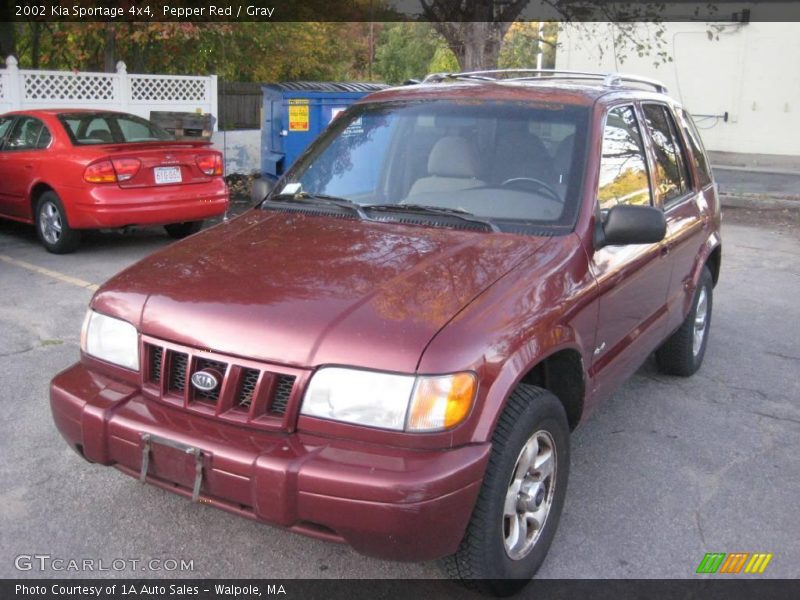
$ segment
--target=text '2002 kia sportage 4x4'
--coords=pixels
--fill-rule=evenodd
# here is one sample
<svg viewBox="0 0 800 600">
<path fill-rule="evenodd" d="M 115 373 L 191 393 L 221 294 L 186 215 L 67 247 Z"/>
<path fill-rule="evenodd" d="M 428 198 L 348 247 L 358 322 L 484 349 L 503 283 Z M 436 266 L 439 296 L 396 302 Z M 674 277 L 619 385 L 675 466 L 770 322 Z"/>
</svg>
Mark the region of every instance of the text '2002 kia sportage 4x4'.
<svg viewBox="0 0 800 600">
<path fill-rule="evenodd" d="M 703 362 L 721 256 L 719 205 L 708 162 L 692 120 L 657 82 L 618 75 L 515 71 L 431 75 L 424 83 L 373 93 L 337 117 L 257 206 L 241 216 L 160 251 L 115 276 L 95 293 L 83 327 L 81 361 L 53 378 L 50 398 L 55 422 L 68 443 L 90 461 L 113 466 L 146 482 L 220 508 L 316 537 L 346 542 L 364 554 L 396 560 L 445 559 L 451 574 L 498 592 L 509 592 L 537 572 L 553 538 L 565 498 L 569 464 L 569 432 L 653 352 L 663 372 L 690 376 Z"/>
</svg>

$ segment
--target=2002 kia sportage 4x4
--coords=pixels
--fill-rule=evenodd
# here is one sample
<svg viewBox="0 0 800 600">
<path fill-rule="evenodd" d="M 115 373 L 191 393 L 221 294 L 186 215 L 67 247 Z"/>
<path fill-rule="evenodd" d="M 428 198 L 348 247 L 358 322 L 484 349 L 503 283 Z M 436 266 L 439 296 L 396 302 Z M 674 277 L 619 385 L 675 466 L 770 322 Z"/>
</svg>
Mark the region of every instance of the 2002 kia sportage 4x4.
<svg viewBox="0 0 800 600">
<path fill-rule="evenodd" d="M 534 575 L 551 544 L 564 502 L 569 472 L 569 432 L 655 350 L 657 365 L 666 373 L 687 376 L 699 369 L 705 353 L 721 254 L 719 202 L 707 159 L 691 117 L 656 82 L 628 76 L 544 71 L 489 72 L 431 75 L 423 83 L 373 93 L 338 116 L 253 210 L 158 252 L 118 274 L 96 292 L 83 325 L 80 362 L 53 378 L 51 408 L 60 433 L 88 461 L 109 465 L 156 486 L 247 517 L 327 540 L 345 541 L 364 554 L 396 560 L 444 559 L 452 575 L 497 592 L 509 592 Z"/>
</svg>

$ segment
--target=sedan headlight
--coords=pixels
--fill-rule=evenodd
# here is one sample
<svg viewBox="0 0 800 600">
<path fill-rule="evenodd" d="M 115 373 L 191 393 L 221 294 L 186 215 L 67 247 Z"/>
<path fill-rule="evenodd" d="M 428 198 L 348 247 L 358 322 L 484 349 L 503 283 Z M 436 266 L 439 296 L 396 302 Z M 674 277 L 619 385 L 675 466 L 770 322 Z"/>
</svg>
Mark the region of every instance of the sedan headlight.
<svg viewBox="0 0 800 600">
<path fill-rule="evenodd" d="M 302 403 L 301 414 L 336 421 L 401 431 L 439 431 L 451 428 L 463 421 L 469 413 L 474 400 L 477 383 L 475 374 L 467 372 L 436 376 L 424 376 L 402 375 L 325 366 L 313 374 Z"/>
<path fill-rule="evenodd" d="M 139 371 L 139 352 L 138 333 L 135 327 L 128 322 L 89 310 L 84 321 L 81 336 L 81 348 L 86 354 L 131 370 Z"/>
</svg>

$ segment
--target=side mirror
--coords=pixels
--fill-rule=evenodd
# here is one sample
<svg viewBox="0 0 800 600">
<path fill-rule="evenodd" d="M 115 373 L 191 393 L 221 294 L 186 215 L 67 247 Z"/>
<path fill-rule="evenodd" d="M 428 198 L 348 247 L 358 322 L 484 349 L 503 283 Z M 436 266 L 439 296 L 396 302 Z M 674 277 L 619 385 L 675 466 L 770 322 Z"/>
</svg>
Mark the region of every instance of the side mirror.
<svg viewBox="0 0 800 600">
<path fill-rule="evenodd" d="M 250 195 L 253 203 L 262 202 L 275 186 L 275 182 L 269 179 L 262 178 L 253 180 Z"/>
<path fill-rule="evenodd" d="M 606 217 L 596 228 L 594 244 L 596 249 L 611 245 L 646 244 L 656 243 L 662 240 L 666 233 L 666 221 L 663 211 L 657 208 L 648 206 L 618 205 L 609 210 Z"/>
</svg>

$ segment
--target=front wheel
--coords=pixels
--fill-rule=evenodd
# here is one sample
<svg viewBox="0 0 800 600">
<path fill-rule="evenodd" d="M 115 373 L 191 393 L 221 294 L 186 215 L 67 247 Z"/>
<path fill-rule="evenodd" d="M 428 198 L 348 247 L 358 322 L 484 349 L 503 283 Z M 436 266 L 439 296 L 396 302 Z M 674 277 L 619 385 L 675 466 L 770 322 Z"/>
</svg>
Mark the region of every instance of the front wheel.
<svg viewBox="0 0 800 600">
<path fill-rule="evenodd" d="M 68 223 L 65 210 L 57 194 L 51 190 L 41 194 L 36 204 L 35 221 L 38 238 L 47 251 L 56 254 L 64 254 L 72 252 L 77 249 L 81 239 L 81 232 L 70 227 Z"/>
<path fill-rule="evenodd" d="M 164 227 L 168 235 L 174 239 L 182 239 L 200 231 L 204 222 L 202 221 L 185 222 L 166 225 Z"/>
<path fill-rule="evenodd" d="M 492 451 L 483 484 L 464 538 L 456 554 L 445 559 L 445 567 L 451 577 L 461 580 L 466 586 L 497 595 L 510 595 L 525 586 L 542 564 L 555 534 L 565 498 L 569 467 L 569 429 L 564 407 L 552 393 L 537 387 L 521 384 L 512 394 L 495 431 L 492 442 Z"/>
</svg>

